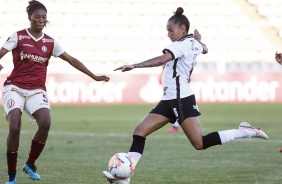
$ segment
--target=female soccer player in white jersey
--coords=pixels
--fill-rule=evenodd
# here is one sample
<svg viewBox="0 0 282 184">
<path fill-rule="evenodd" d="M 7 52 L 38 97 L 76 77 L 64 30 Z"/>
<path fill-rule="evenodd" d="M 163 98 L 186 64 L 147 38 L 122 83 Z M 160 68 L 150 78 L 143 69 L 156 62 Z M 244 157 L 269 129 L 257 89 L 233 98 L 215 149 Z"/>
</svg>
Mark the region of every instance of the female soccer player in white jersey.
<svg viewBox="0 0 282 184">
<path fill-rule="evenodd" d="M 178 120 L 176 120 L 168 130 L 168 132 L 172 133 L 176 133 L 179 132 L 179 128 L 180 126 L 178 122 Z M 162 80 L 164 72 L 165 65 L 162 66 L 162 71 L 160 75 L 160 81 L 159 79 L 160 83 L 161 84 L 162 84 Z M 188 80 L 187 82 L 189 82 Z"/>
<path fill-rule="evenodd" d="M 9 131 L 6 144 L 7 144 L 7 154 L 8 178 L 5 184 L 16 184 L 16 169 L 20 135 L 22 110 L 25 110 L 33 116 L 37 122 L 38 128 L 32 140 L 28 159 L 23 167 L 23 171 L 29 174 L 29 177 L 34 180 L 40 180 L 40 176 L 36 171 L 35 162 L 42 152 L 46 142 L 51 123 L 50 111 L 50 107 L 47 96 L 45 82 L 48 63 L 51 56 L 58 57 L 66 61 L 75 68 L 87 75 L 96 81 L 109 81 L 109 77 L 104 75 L 100 76 L 96 76 L 89 70 L 78 60 L 67 53 L 63 49 L 56 40 L 42 32 L 47 22 L 47 9 L 43 4 L 36 0 L 32 0 L 26 8 L 31 27 L 15 32 L 9 37 L 0 50 L 0 59 L 11 50 L 12 52 L 14 67 L 13 71 L 4 83 L 2 94 L 3 103 L 6 115 L 6 118 L 9 123 Z M 4 67 L 0 64 L 0 70 Z"/>
<path fill-rule="evenodd" d="M 168 19 L 167 26 L 168 36 L 172 42 L 172 43 L 163 50 L 163 55 L 135 64 L 125 65 L 117 68 L 114 70 L 121 70 L 122 72 L 129 71 L 136 68 L 140 68 L 155 67 L 165 65 L 163 84 L 163 95 L 161 100 L 151 112 L 147 114 L 133 132 L 133 141 L 128 154 L 133 157 L 136 163 L 137 164 L 142 155 L 145 145 L 145 140 L 147 136 L 165 125 L 169 122 L 173 122 L 177 119 L 185 134 L 193 146 L 198 150 L 202 150 L 215 145 L 220 145 L 236 139 L 243 138 L 257 137 L 267 139 L 269 137 L 260 129 L 255 128 L 246 122 L 241 123 L 238 129 L 234 129 L 216 132 L 213 132 L 207 135 L 202 135 L 200 124 L 198 117 L 200 114 L 193 92 L 188 81 L 192 73 L 196 57 L 201 54 L 204 54 L 208 52 L 206 45 L 201 42 L 201 36 L 196 29 L 193 34 L 188 34 L 190 24 L 187 18 L 183 13 L 184 12 L 183 8 L 179 7 L 171 18 Z M 114 177 L 107 171 L 102 171 L 107 180 L 113 183 L 129 183 L 131 178 L 120 180 Z"/>
</svg>

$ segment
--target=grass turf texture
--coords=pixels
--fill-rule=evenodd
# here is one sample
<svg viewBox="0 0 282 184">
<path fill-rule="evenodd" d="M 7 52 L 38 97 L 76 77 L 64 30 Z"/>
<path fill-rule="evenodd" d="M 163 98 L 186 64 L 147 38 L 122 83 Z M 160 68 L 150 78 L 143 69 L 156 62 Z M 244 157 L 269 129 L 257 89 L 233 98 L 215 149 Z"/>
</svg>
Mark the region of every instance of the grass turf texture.
<svg viewBox="0 0 282 184">
<path fill-rule="evenodd" d="M 172 125 L 169 124 L 148 137 L 143 155 L 132 178 L 132 184 L 153 184 L 158 183 L 191 184 L 252 184 L 256 183 L 263 184 L 282 184 L 282 154 L 278 151 L 282 144 L 281 104 L 199 104 L 202 114 L 199 118 L 201 122 L 203 134 L 219 130 L 238 128 L 240 122 L 247 120 L 254 126 L 263 128 L 269 136 L 270 140 L 252 139 L 239 140 L 220 146 L 212 147 L 204 151 L 197 151 L 192 147 L 182 131 L 178 133 L 167 133 L 167 129 Z M 131 135 L 134 128 L 154 105 L 95 105 L 91 106 L 52 106 L 52 125 L 49 138 L 44 151 L 36 164 L 42 179 L 37 184 L 53 184 L 57 183 L 64 184 L 100 184 L 107 183 L 101 174 L 103 170 L 107 170 L 108 161 L 113 154 L 119 152 L 127 152 L 131 144 Z M 36 183 L 30 180 L 28 176 L 20 170 L 27 158 L 32 137 L 36 129 L 36 125 L 28 123 L 27 118 L 24 114 L 23 121 L 17 171 L 18 169 L 17 184 Z M 5 144 L 8 126 L 3 117 L 0 126 L 0 148 L 1 152 L 0 159 L 0 183 L 4 183 L 6 179 L 6 148 Z"/>
</svg>

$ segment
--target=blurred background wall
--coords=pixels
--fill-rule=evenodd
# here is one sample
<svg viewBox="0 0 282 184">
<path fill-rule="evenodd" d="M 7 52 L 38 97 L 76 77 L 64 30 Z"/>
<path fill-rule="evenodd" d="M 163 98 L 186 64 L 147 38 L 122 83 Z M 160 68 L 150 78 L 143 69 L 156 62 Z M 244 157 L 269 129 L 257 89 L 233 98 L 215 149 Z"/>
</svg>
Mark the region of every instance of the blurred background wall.
<svg viewBox="0 0 282 184">
<path fill-rule="evenodd" d="M 182 7 L 191 24 L 190 32 L 197 28 L 203 36 L 202 41 L 206 43 L 209 48 L 209 53 L 198 57 L 196 66 L 192 80 L 199 102 L 282 102 L 280 74 L 282 67 L 275 62 L 274 55 L 276 51 L 282 51 L 282 1 L 270 0 L 125 0 L 42 0 L 48 11 L 48 18 L 49 22 L 44 32 L 57 40 L 67 52 L 80 60 L 96 74 L 108 74 L 111 78 L 111 82 L 107 84 L 95 84 L 88 93 L 95 98 L 99 95 L 111 92 L 110 97 L 104 97 L 99 100 L 81 100 L 86 97 L 81 96 L 85 88 L 80 89 L 78 84 L 90 86 L 91 80 L 82 74 L 74 75 L 77 71 L 68 65 L 62 60 L 55 58 L 51 58 L 48 73 L 50 77 L 47 81 L 48 88 L 53 91 L 49 98 L 55 103 L 145 103 L 158 101 L 161 95 L 161 86 L 159 82 L 159 75 L 161 71 L 161 67 L 145 69 L 137 69 L 127 74 L 112 72 L 117 66 L 125 64 L 139 62 L 162 54 L 162 49 L 170 43 L 166 29 L 166 23 L 177 7 Z M 0 39 L 2 44 L 14 32 L 30 26 L 25 9 L 29 2 L 25 0 L 0 0 Z M 11 53 L 1 59 L 1 63 L 5 68 L 1 72 L 0 79 L 2 83 L 13 68 Z M 259 92 L 263 94 L 261 99 L 257 97 L 250 100 L 237 100 L 243 95 L 255 94 L 259 97 Z M 213 86 L 220 90 L 206 94 L 204 99 L 202 93 L 206 91 L 202 86 Z M 150 85 L 148 93 L 141 92 L 143 87 L 139 84 Z M 72 100 L 59 102 L 54 99 L 61 99 L 66 95 Z M 232 95 L 234 92 L 235 98 L 220 98 L 220 96 Z M 73 94 L 75 86 L 79 89 L 76 96 Z M 211 100 L 216 92 L 219 96 L 216 100 Z M 144 100 L 141 94 L 151 99 Z M 235 85 L 234 90 L 228 90 Z M 250 99 L 245 97 L 241 99 Z"/>
</svg>

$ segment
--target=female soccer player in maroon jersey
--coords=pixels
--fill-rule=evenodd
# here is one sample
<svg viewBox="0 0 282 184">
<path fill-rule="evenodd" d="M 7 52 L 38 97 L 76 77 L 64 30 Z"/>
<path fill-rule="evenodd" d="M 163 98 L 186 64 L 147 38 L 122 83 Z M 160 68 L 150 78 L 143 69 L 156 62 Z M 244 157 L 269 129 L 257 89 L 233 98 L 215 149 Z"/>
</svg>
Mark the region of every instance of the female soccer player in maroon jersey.
<svg viewBox="0 0 282 184">
<path fill-rule="evenodd" d="M 35 0 L 31 0 L 26 9 L 30 23 L 30 27 L 16 32 L 9 37 L 0 50 L 0 59 L 10 51 L 12 52 L 14 68 L 10 75 L 4 83 L 2 94 L 3 104 L 6 114 L 6 118 L 9 123 L 9 131 L 7 139 L 7 154 L 8 176 L 6 184 L 16 184 L 16 169 L 20 135 L 22 110 L 24 110 L 35 119 L 38 126 L 38 128 L 31 142 L 31 147 L 27 161 L 23 167 L 23 171 L 29 174 L 30 178 L 34 180 L 41 180 L 40 175 L 36 172 L 36 168 L 34 164 L 42 152 L 46 142 L 51 123 L 50 111 L 50 107 L 47 96 L 45 82 L 48 63 L 51 56 L 58 57 L 66 61 L 75 68 L 87 75 L 96 81 L 109 81 L 109 77 L 103 75 L 99 76 L 95 75 L 89 70 L 78 60 L 65 52 L 58 42 L 51 37 L 42 32 L 47 22 L 47 9 L 43 4 Z M 0 64 L 0 70 L 4 67 Z"/>
</svg>

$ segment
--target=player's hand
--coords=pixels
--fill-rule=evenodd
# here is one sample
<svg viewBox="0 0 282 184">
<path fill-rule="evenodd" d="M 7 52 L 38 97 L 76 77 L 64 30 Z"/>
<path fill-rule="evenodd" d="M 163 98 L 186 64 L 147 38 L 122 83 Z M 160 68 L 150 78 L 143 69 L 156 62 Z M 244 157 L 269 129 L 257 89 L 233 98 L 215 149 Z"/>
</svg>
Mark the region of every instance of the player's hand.
<svg viewBox="0 0 282 184">
<path fill-rule="evenodd" d="M 121 70 L 122 72 L 129 71 L 135 68 L 134 65 L 134 64 L 130 65 L 124 65 L 115 69 L 114 70 L 114 71 Z"/>
<path fill-rule="evenodd" d="M 280 64 L 282 65 L 282 53 L 280 53 L 276 52 L 275 57 L 276 61 Z"/>
<path fill-rule="evenodd" d="M 4 68 L 0 63 L 0 71 Z"/>
<path fill-rule="evenodd" d="M 104 75 L 100 76 L 96 76 L 95 75 L 94 80 L 99 81 L 103 81 L 107 82 L 111 79 L 110 78 Z"/>
<path fill-rule="evenodd" d="M 202 39 L 201 35 L 197 29 L 195 29 L 194 32 L 194 39 L 198 41 L 201 41 L 201 37 Z"/>
</svg>

